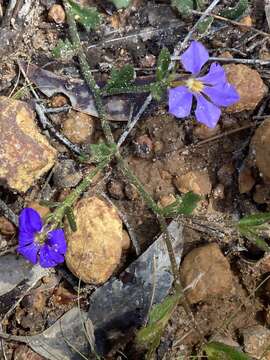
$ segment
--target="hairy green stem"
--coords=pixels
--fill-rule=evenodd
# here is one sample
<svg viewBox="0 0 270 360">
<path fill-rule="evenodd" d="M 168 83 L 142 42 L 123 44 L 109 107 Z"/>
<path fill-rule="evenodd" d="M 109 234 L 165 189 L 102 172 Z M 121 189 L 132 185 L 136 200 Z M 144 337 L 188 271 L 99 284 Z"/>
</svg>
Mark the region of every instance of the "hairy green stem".
<svg viewBox="0 0 270 360">
<path fill-rule="evenodd" d="M 59 207 L 58 206 L 52 215 L 52 216 L 48 218 L 48 222 L 53 223 L 55 228 L 61 223 L 64 216 L 67 208 L 71 207 L 88 188 L 91 184 L 92 183 L 95 176 L 100 172 L 108 165 L 111 160 L 110 156 L 99 163 L 93 170 L 88 173 L 77 187 L 70 193 Z"/>
<path fill-rule="evenodd" d="M 114 88 L 105 88 L 101 90 L 101 95 L 104 96 L 109 96 L 123 94 L 132 93 L 134 94 L 139 93 L 144 93 L 151 92 L 152 87 L 154 83 L 153 81 L 153 83 L 141 85 L 131 85 L 126 87 Z"/>
<path fill-rule="evenodd" d="M 194 321 L 193 315 L 188 303 L 185 298 L 182 286 L 181 284 L 179 272 L 171 240 L 171 237 L 168 231 L 166 221 L 161 212 L 159 207 L 149 193 L 144 188 L 139 179 L 134 175 L 125 162 L 118 149 L 115 154 L 115 156 L 122 171 L 130 181 L 137 189 L 147 205 L 155 214 L 160 224 L 161 230 L 164 234 L 164 239 L 167 249 L 175 282 L 175 287 L 177 294 L 179 294 L 181 298 L 180 300 L 186 312 L 192 319 Z M 70 12 L 70 7 L 67 0 L 63 0 L 66 13 L 70 37 L 73 45 L 76 49 L 79 62 L 82 74 L 86 82 L 93 94 L 95 104 L 101 123 L 104 134 L 108 145 L 115 145 L 114 139 L 111 130 L 110 126 L 107 120 L 102 101 L 102 93 L 95 80 L 90 69 L 84 52 L 82 47 L 77 29 L 76 23 Z M 200 332 L 195 322 L 196 328 L 202 339 L 202 337 Z"/>
</svg>

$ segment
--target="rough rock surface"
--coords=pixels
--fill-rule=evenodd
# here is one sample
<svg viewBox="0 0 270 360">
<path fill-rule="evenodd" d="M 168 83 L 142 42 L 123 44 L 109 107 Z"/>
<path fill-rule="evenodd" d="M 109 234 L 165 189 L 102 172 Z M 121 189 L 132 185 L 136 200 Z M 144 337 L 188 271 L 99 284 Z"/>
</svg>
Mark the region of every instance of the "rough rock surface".
<svg viewBox="0 0 270 360">
<path fill-rule="evenodd" d="M 257 325 L 243 330 L 244 348 L 245 350 L 252 358 L 264 360 L 270 360 L 270 351 L 269 347 L 270 341 L 270 330 L 260 325 Z"/>
<path fill-rule="evenodd" d="M 269 148 L 270 140 L 270 118 L 269 120 L 264 121 L 262 125 L 258 128 L 257 128 L 252 140 L 251 144 L 252 152 L 255 156 L 255 161 L 258 169 L 266 182 L 270 182 L 270 146 Z"/>
<path fill-rule="evenodd" d="M 112 275 L 120 261 L 123 245 L 123 240 L 122 223 L 115 209 L 104 201 L 96 197 L 91 197 L 80 200 L 75 207 L 74 212 L 77 225 L 77 232 L 71 232 L 67 225 L 66 229 L 68 249 L 66 255 L 66 263 L 68 267 L 73 274 L 87 283 L 98 284 L 104 283 Z"/>
<path fill-rule="evenodd" d="M 240 96 L 240 100 L 232 106 L 226 108 L 226 112 L 233 113 L 240 112 L 244 110 L 252 110 L 256 108 L 256 107 L 266 94 L 267 90 L 266 86 L 262 80 L 259 73 L 255 70 L 245 65 L 241 64 L 236 65 L 234 64 L 230 64 L 225 66 L 224 66 L 227 76 L 228 82 L 235 86 L 235 87 Z"/>
<path fill-rule="evenodd" d="M 232 275 L 230 268 L 229 263 L 222 253 L 217 244 L 213 243 L 194 249 L 185 257 L 181 267 L 181 274 L 184 286 L 194 285 L 194 288 L 187 290 L 187 297 L 191 304 L 196 303 L 200 301 L 204 301 L 212 296 L 225 295 L 231 292 L 233 288 Z M 196 284 L 192 284 L 195 280 Z"/>
<path fill-rule="evenodd" d="M 0 97 L 0 104 L 0 179 L 2 183 L 6 184 L 11 188 L 21 192 L 27 191 L 35 181 L 45 173 L 54 165 L 56 158 L 56 150 L 50 145 L 45 137 L 39 132 L 34 120 L 34 114 L 31 110 L 28 105 L 21 101 L 3 97 Z"/>
<path fill-rule="evenodd" d="M 208 173 L 204 171 L 191 171 L 183 175 L 177 176 L 175 179 L 175 185 L 180 192 L 186 193 L 190 191 L 191 191 L 199 195 L 206 195 L 210 194 L 212 187 L 212 186 Z"/>
<path fill-rule="evenodd" d="M 94 131 L 95 121 L 93 117 L 89 115 L 79 112 L 71 110 L 67 116 L 66 120 L 64 121 L 63 128 L 63 133 L 70 141 L 75 143 L 82 144 L 89 141 Z"/>
</svg>

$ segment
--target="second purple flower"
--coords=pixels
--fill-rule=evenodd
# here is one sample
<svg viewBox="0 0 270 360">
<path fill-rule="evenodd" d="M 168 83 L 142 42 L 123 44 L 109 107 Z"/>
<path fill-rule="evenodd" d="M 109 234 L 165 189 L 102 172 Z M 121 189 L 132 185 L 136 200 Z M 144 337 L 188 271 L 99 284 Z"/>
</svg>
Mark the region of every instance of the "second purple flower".
<svg viewBox="0 0 270 360">
<path fill-rule="evenodd" d="M 190 78 L 184 81 L 184 85 L 169 89 L 169 112 L 179 118 L 183 118 L 189 115 L 192 107 L 193 97 L 195 97 L 197 103 L 195 111 L 196 119 L 200 122 L 211 128 L 215 127 L 220 117 L 221 113 L 220 106 L 229 106 L 237 102 L 240 98 L 235 88 L 227 82 L 224 69 L 217 63 L 211 64 L 208 74 L 201 76 L 198 76 L 204 64 L 208 61 L 209 57 L 208 51 L 206 49 L 200 42 L 193 41 L 187 50 L 182 55 L 180 58 L 184 69 L 192 74 Z"/>
</svg>

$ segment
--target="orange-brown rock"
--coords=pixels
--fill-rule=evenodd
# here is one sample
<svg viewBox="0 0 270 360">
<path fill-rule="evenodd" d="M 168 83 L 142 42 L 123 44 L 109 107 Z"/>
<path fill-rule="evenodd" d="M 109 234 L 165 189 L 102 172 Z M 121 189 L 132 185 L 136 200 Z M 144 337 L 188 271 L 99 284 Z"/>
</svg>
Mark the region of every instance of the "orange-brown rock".
<svg viewBox="0 0 270 360">
<path fill-rule="evenodd" d="M 34 120 L 35 117 L 33 112 L 27 104 L 23 102 L 9 98 L 1 97 L 0 102 L 0 180 L 11 188 L 18 191 L 23 192 L 27 191 L 33 184 L 38 179 L 54 165 L 57 152 L 48 142 L 46 138 L 39 132 Z"/>
<path fill-rule="evenodd" d="M 180 192 L 186 193 L 190 191 L 191 191 L 199 195 L 207 195 L 211 193 L 212 186 L 208 173 L 205 171 L 198 171 L 194 170 L 196 171 L 191 171 L 183 175 L 177 176 L 175 179 L 175 185 Z"/>
<path fill-rule="evenodd" d="M 185 257 L 181 267 L 181 274 L 184 286 L 186 287 L 191 286 L 191 288 L 186 292 L 188 300 L 192 303 L 198 303 L 199 301 L 203 301 L 213 296 L 225 295 L 231 292 L 233 288 L 232 275 L 228 261 L 224 256 L 216 243 L 212 243 L 204 246 L 199 247 L 193 250 Z"/>
<path fill-rule="evenodd" d="M 254 110 L 256 107 L 266 94 L 267 90 L 266 86 L 261 78 L 260 74 L 255 70 L 245 65 L 241 64 L 230 64 L 225 66 L 224 67 L 228 81 L 233 85 L 234 85 L 237 91 L 240 96 L 240 100 L 232 106 L 226 108 L 225 112 L 231 113 L 235 113 L 240 112 L 244 110 Z"/>
<path fill-rule="evenodd" d="M 256 325 L 251 327 L 247 328 L 242 331 L 245 352 L 253 358 L 251 359 L 270 360 L 270 351 L 269 347 L 270 341 L 270 330 L 265 327 L 261 325 Z"/>
<path fill-rule="evenodd" d="M 238 178 L 239 190 L 240 194 L 246 193 L 251 191 L 251 190 L 255 184 L 255 180 L 252 174 L 252 172 L 250 168 L 246 166 L 245 166 L 240 170 Z"/>
<path fill-rule="evenodd" d="M 269 147 L 270 141 L 270 119 L 266 119 L 263 123 L 259 128 L 257 128 L 251 142 L 252 154 L 255 155 L 255 159 L 256 165 L 261 174 L 266 182 L 270 182 L 270 145 Z"/>
<path fill-rule="evenodd" d="M 40 205 L 41 204 L 37 201 L 30 201 L 27 205 L 27 207 L 29 207 L 35 210 L 39 213 L 42 218 L 44 218 L 50 213 L 50 209 L 48 207 Z"/>
<path fill-rule="evenodd" d="M 71 110 L 67 116 L 66 120 L 64 121 L 63 128 L 63 132 L 66 137 L 72 142 L 80 144 L 84 143 L 89 141 L 94 131 L 95 125 L 95 121 L 93 117 L 89 115 L 79 112 Z"/>
<path fill-rule="evenodd" d="M 14 225 L 8 220 L 3 216 L 0 216 L 0 233 L 4 235 L 12 235 L 14 234 L 16 230 Z"/>
<path fill-rule="evenodd" d="M 48 13 L 48 19 L 51 21 L 53 21 L 58 24 L 61 24 L 65 22 L 65 12 L 63 8 L 60 4 L 56 4 L 52 5 Z"/>
<path fill-rule="evenodd" d="M 122 237 L 123 239 L 122 223 L 114 207 L 108 204 L 104 201 L 96 197 L 91 197 L 80 200 L 75 207 L 74 211 L 77 227 L 77 232 L 72 232 L 67 225 L 66 228 L 68 249 L 66 255 L 66 263 L 71 272 L 86 283 L 101 284 L 107 281 L 120 263 L 123 245 Z"/>
</svg>

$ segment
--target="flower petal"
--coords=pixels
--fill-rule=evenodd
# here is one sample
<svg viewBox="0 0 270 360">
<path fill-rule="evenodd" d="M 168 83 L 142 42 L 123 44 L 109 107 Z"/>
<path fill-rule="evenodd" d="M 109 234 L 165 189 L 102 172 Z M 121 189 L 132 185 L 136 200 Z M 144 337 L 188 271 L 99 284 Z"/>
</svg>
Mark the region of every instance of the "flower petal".
<svg viewBox="0 0 270 360">
<path fill-rule="evenodd" d="M 208 74 L 207 74 L 204 76 L 197 78 L 199 80 L 203 82 L 204 84 L 215 85 L 223 83 L 227 82 L 226 81 L 226 75 L 224 70 L 222 66 L 217 63 L 212 63 L 209 70 Z"/>
<path fill-rule="evenodd" d="M 18 253 L 19 253 L 25 257 L 28 260 L 32 263 L 35 264 L 37 263 L 37 255 L 39 248 L 39 247 L 37 244 L 33 243 L 26 246 L 19 246 L 17 249 Z"/>
<path fill-rule="evenodd" d="M 63 229 L 57 229 L 50 231 L 48 234 L 47 242 L 48 246 L 52 247 L 53 249 L 59 253 L 64 254 L 66 253 L 67 247 L 66 243 L 65 236 Z"/>
<path fill-rule="evenodd" d="M 179 118 L 187 117 L 190 113 L 192 104 L 192 93 L 184 86 L 180 86 L 178 87 L 169 89 L 169 112 L 175 116 Z"/>
<path fill-rule="evenodd" d="M 46 244 L 42 246 L 40 250 L 40 263 L 41 267 L 46 268 L 50 267 L 54 267 L 60 263 L 64 262 L 64 257 L 63 255 L 56 252 L 50 247 Z"/>
<path fill-rule="evenodd" d="M 38 212 L 31 208 L 26 208 L 21 211 L 21 212 L 19 216 L 19 227 L 20 231 L 31 233 L 34 233 L 40 231 L 42 227 L 42 220 Z"/>
<path fill-rule="evenodd" d="M 19 247 L 21 247 L 29 245 L 34 242 L 34 233 L 27 232 L 21 231 L 19 231 L 19 235 L 18 239 Z"/>
<path fill-rule="evenodd" d="M 230 84 L 226 82 L 226 83 L 211 87 L 205 86 L 203 90 L 203 93 L 207 95 L 211 100 L 214 103 L 219 106 L 229 106 L 239 101 L 240 97 L 235 88 L 235 87 Z"/>
<path fill-rule="evenodd" d="M 189 47 L 180 57 L 183 66 L 185 70 L 191 72 L 192 74 L 196 74 L 200 71 L 204 64 L 208 61 L 209 57 L 208 51 L 206 49 L 201 43 L 196 41 L 192 41 Z"/>
<path fill-rule="evenodd" d="M 218 107 L 207 100 L 201 95 L 200 94 L 196 94 L 197 104 L 196 110 L 195 111 L 196 119 L 210 128 L 214 128 L 216 125 L 219 119 L 221 114 L 221 110 Z"/>
</svg>

